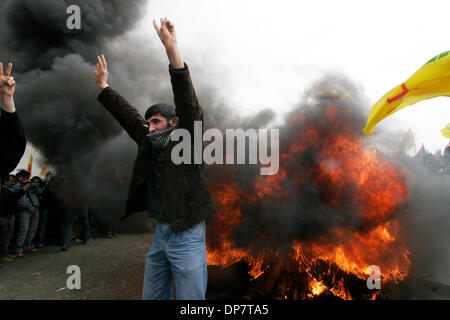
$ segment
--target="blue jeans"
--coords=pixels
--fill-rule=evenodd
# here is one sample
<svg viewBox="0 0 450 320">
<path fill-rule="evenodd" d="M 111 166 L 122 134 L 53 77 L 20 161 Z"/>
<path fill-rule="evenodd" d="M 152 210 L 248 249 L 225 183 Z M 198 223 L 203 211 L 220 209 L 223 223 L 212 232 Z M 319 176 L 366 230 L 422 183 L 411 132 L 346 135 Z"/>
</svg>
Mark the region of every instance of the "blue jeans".
<svg viewBox="0 0 450 320">
<path fill-rule="evenodd" d="M 36 207 L 34 214 L 27 210 L 21 210 L 17 216 L 18 222 L 18 231 L 16 239 L 16 248 L 15 252 L 22 252 L 24 248 L 28 248 L 31 244 L 31 242 L 35 236 L 38 225 L 39 217 L 39 211 Z"/>
<path fill-rule="evenodd" d="M 40 221 L 39 232 L 38 237 L 39 243 L 43 244 L 45 239 L 46 225 L 49 210 L 48 208 L 44 208 L 40 210 Z"/>
<path fill-rule="evenodd" d="M 170 300 L 173 298 L 172 287 L 173 281 L 175 281 L 176 300 L 205 300 L 205 296 L 207 284 L 207 279 L 206 232 L 205 222 L 203 221 L 188 229 L 172 233 L 169 223 L 158 222 L 151 247 L 146 257 L 143 291 L 143 300 Z"/>
<path fill-rule="evenodd" d="M 90 240 L 90 229 L 88 215 L 88 208 L 86 204 L 78 203 L 74 203 L 72 204 L 68 204 L 65 211 L 65 217 L 64 230 L 63 241 L 62 246 L 69 246 L 71 241 L 71 234 L 73 229 L 74 221 L 75 217 L 78 217 L 78 220 L 81 225 L 82 231 L 82 235 L 81 233 L 82 240 L 86 241 Z"/>
<path fill-rule="evenodd" d="M 14 229 L 15 217 L 14 215 L 10 215 L 8 216 L 0 216 L 0 258 L 4 256 L 8 255 L 8 250 L 10 242 L 13 236 Z"/>
</svg>

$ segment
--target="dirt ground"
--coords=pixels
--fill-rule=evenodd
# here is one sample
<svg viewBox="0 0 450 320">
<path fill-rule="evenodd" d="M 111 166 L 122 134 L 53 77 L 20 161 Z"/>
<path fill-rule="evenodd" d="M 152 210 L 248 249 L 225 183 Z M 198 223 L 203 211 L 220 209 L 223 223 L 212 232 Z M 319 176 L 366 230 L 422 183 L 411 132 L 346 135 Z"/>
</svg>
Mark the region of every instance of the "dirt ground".
<svg viewBox="0 0 450 320">
<path fill-rule="evenodd" d="M 10 263 L 0 264 L 0 299 L 48 299 L 52 300 L 67 299 L 124 299 L 134 299 L 138 300 L 142 298 L 142 285 L 144 269 L 145 256 L 151 244 L 152 238 L 151 232 L 142 234 L 122 234 L 118 237 L 113 239 L 98 237 L 94 237 L 89 244 L 73 244 L 69 250 L 64 252 L 57 246 L 50 246 L 42 248 L 37 252 L 28 254 Z M 69 265 L 76 265 L 80 267 L 81 273 L 81 289 L 66 289 L 66 283 L 71 274 L 66 273 Z"/>
<path fill-rule="evenodd" d="M 55 245 L 42 248 L 34 253 L 27 254 L 11 263 L 0 264 L 0 300 L 136 300 L 142 300 L 142 285 L 146 254 L 151 245 L 155 224 L 150 223 L 146 233 L 122 233 L 119 237 L 110 239 L 94 233 L 91 241 L 88 245 L 80 244 L 73 244 L 68 251 L 62 252 L 60 247 Z M 450 278 L 430 275 L 419 276 L 405 289 L 405 285 L 399 286 L 397 292 L 393 291 L 390 299 L 450 299 Z M 72 265 L 79 266 L 81 271 L 81 289 L 68 289 L 66 283 L 71 274 L 67 274 L 67 268 Z M 210 290 L 218 285 L 217 273 L 222 274 L 221 270 L 215 271 L 213 266 L 208 269 L 208 286 Z M 222 299 L 218 296 L 210 295 L 206 295 L 210 299 Z M 445 271 L 436 274 L 447 274 Z"/>
</svg>

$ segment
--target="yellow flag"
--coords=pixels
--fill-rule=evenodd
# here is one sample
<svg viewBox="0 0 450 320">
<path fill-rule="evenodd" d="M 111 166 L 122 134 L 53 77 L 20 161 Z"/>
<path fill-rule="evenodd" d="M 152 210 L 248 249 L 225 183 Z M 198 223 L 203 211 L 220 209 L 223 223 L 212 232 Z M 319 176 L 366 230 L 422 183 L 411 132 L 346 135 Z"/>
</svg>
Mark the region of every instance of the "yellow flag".
<svg viewBox="0 0 450 320">
<path fill-rule="evenodd" d="M 448 123 L 446 127 L 441 130 L 441 133 L 445 136 L 443 137 L 450 138 L 450 123 Z"/>
<path fill-rule="evenodd" d="M 33 157 L 34 156 L 30 155 L 29 161 L 28 163 L 27 170 L 31 175 L 32 173 L 32 167 L 33 161 Z"/>
<path fill-rule="evenodd" d="M 405 134 L 401 142 L 400 141 L 399 149 L 405 153 L 413 147 L 415 147 L 415 140 L 411 129 L 409 129 Z"/>
<path fill-rule="evenodd" d="M 440 96 L 450 96 L 450 51 L 446 51 L 436 56 L 430 60 L 423 66 L 405 82 L 386 93 L 372 108 L 364 131 L 367 134 L 371 134 L 375 126 L 382 120 L 392 114 L 405 107 L 420 101 L 433 98 Z"/>
<path fill-rule="evenodd" d="M 43 177 L 49 170 L 49 168 L 45 167 L 43 168 L 42 168 L 38 176 L 39 176 Z"/>
</svg>

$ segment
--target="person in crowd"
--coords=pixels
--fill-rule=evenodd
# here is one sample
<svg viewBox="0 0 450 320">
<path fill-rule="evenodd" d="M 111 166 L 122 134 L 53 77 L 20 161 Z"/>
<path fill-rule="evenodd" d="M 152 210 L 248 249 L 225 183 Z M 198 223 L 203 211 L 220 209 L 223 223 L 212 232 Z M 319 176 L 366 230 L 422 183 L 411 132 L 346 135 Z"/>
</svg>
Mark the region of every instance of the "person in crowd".
<svg viewBox="0 0 450 320">
<path fill-rule="evenodd" d="M 0 124 L 0 185 L 6 180 L 12 182 L 11 177 L 7 175 L 14 170 L 25 152 L 26 142 L 26 138 L 24 130 L 15 108 L 14 97 L 16 85 L 14 78 L 11 74 L 12 70 L 12 63 L 8 64 L 4 73 L 2 62 L 0 62 L 0 103 L 1 107 Z M 14 215 L 11 216 L 10 203 L 4 204 L 3 192 L 0 192 L 0 217 L 1 215 L 0 237 L 2 238 L 0 246 L 6 245 L 10 240 L 11 230 L 10 225 L 13 224 Z M 3 261 L 9 260 L 8 258 L 4 258 Z M 3 250 L 1 255 L 6 254 Z"/>
<path fill-rule="evenodd" d="M 443 159 L 442 158 L 443 166 L 443 174 L 450 175 L 450 143 L 449 143 L 444 150 Z"/>
<path fill-rule="evenodd" d="M 0 257 L 2 263 L 14 261 L 15 255 L 9 254 L 8 249 L 13 235 L 15 223 L 15 217 L 18 213 L 18 208 L 17 203 L 20 198 L 31 188 L 31 184 L 27 184 L 22 190 L 14 191 L 14 187 L 16 183 L 16 179 L 14 175 L 10 174 L 6 179 L 4 185 L 2 186 L 1 193 L 3 200 L 3 209 L 0 213 Z"/>
<path fill-rule="evenodd" d="M 18 257 L 23 256 L 24 253 L 29 253 L 37 251 L 32 244 L 32 241 L 35 235 L 37 229 L 39 218 L 39 202 L 38 197 L 42 191 L 38 185 L 29 181 L 30 173 L 25 170 L 20 170 L 16 175 L 17 182 L 13 188 L 15 192 L 22 190 L 26 191 L 23 196 L 19 198 L 18 202 L 19 212 L 17 216 L 18 220 L 18 230 L 16 240 L 16 248 L 15 252 Z M 25 187 L 30 183 L 30 189 L 25 190 Z"/>
<path fill-rule="evenodd" d="M 66 180 L 65 183 L 63 193 L 64 198 L 65 210 L 63 237 L 61 247 L 62 251 L 67 251 L 70 245 L 71 241 L 71 236 L 74 224 L 76 218 L 80 224 L 81 228 L 81 239 L 83 242 L 83 244 L 89 244 L 91 235 L 90 232 L 89 213 L 88 204 L 78 190 L 69 184 Z"/>
<path fill-rule="evenodd" d="M 112 217 L 108 222 L 108 231 L 106 237 L 109 238 L 114 238 L 119 236 L 118 231 L 118 222 L 116 218 L 114 217 Z"/>
<path fill-rule="evenodd" d="M 40 177 L 33 177 L 32 181 L 39 184 L 41 188 L 42 192 L 39 198 L 40 205 L 39 208 L 39 220 L 38 229 L 35 238 L 38 248 L 44 247 L 45 238 L 46 234 L 47 221 L 50 210 L 52 196 L 50 187 L 51 179 L 51 173 L 47 172 L 43 181 Z"/>
</svg>

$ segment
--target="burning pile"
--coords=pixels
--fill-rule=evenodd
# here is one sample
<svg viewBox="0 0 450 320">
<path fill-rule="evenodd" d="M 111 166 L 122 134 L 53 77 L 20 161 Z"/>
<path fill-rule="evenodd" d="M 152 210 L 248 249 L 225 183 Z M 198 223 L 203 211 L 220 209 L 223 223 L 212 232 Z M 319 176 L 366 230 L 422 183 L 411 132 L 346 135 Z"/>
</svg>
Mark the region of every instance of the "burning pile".
<svg viewBox="0 0 450 320">
<path fill-rule="evenodd" d="M 233 168 L 220 168 L 221 174 L 206 175 L 213 178 L 209 183 L 218 211 L 208 226 L 208 264 L 224 270 L 240 261 L 248 266 L 249 289 L 247 293 L 252 298 L 289 299 L 333 298 L 352 299 L 372 299 L 387 293 L 382 290 L 369 290 L 365 283 L 370 274 L 369 266 L 375 265 L 380 268 L 382 285 L 401 282 L 409 273 L 410 264 L 408 248 L 400 237 L 399 215 L 408 196 L 406 180 L 395 166 L 375 150 L 366 149 L 361 134 L 365 118 L 359 112 L 358 102 L 352 86 L 341 79 L 328 79 L 315 86 L 307 95 L 300 108 L 288 116 L 287 125 L 280 129 L 280 171 L 274 176 L 261 176 Z"/>
</svg>

